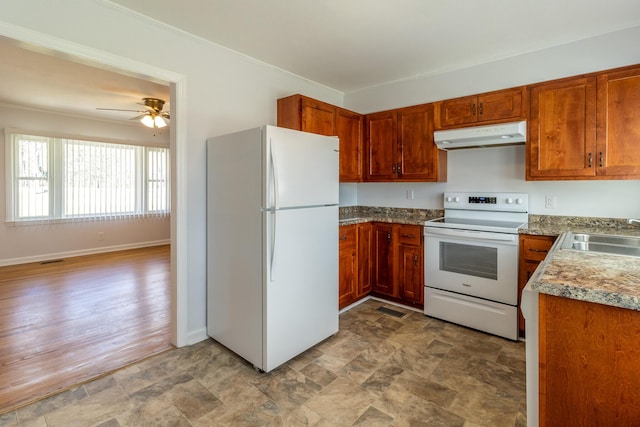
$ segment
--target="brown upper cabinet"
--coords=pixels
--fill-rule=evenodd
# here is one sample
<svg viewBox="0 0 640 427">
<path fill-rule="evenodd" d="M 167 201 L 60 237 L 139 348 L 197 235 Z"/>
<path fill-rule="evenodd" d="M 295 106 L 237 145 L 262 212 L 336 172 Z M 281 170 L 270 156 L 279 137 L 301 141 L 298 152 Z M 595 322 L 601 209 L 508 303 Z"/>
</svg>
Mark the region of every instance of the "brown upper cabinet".
<svg viewBox="0 0 640 427">
<path fill-rule="evenodd" d="M 530 92 L 530 119 L 528 125 L 529 143 L 528 148 L 527 179 L 554 179 L 583 178 L 595 176 L 596 116 L 596 78 L 592 76 L 554 81 L 533 86 Z"/>
<path fill-rule="evenodd" d="M 627 178 L 634 179 L 640 179 L 640 66 L 614 71 L 598 74 L 597 82 L 597 175 L 615 179 Z"/>
<path fill-rule="evenodd" d="M 640 179 L 640 87 L 640 67 L 634 66 L 602 73 L 558 80 L 531 86 L 529 129 L 529 139 L 527 151 L 527 180 L 617 179 Z"/>
<path fill-rule="evenodd" d="M 301 95 L 294 95 L 277 100 L 277 126 L 319 134 L 331 136 L 338 136 L 340 141 L 340 182 L 358 182 L 363 180 L 363 115 Z"/>
<path fill-rule="evenodd" d="M 433 141 L 433 103 L 418 106 L 399 109 L 370 114 L 365 116 L 365 181 L 446 181 L 446 166 L 447 152 L 438 149 Z"/>
<path fill-rule="evenodd" d="M 526 87 L 520 87 L 448 100 L 436 103 L 436 129 L 444 129 L 452 127 L 461 127 L 468 125 L 488 124 L 492 123 L 516 120 L 526 117 Z"/>
</svg>

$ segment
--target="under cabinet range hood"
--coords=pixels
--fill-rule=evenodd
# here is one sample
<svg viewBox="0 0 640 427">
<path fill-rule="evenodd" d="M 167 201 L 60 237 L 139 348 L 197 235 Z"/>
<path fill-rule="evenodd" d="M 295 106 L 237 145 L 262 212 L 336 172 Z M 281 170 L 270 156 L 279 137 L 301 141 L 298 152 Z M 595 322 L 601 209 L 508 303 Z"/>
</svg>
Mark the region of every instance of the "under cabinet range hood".
<svg viewBox="0 0 640 427">
<path fill-rule="evenodd" d="M 488 147 L 522 144 L 526 142 L 526 121 L 519 121 L 494 125 L 480 126 L 438 131 L 434 131 L 434 141 L 439 149 L 448 150 L 471 148 Z"/>
</svg>

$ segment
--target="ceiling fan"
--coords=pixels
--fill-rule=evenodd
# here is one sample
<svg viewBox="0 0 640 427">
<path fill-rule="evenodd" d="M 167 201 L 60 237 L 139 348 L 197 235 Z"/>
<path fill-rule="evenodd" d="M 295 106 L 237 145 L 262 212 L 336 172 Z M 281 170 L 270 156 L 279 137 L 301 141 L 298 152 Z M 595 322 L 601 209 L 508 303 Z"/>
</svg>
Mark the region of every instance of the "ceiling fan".
<svg viewBox="0 0 640 427">
<path fill-rule="evenodd" d="M 170 120 L 170 114 L 166 111 L 162 111 L 165 101 L 161 99 L 147 97 L 142 98 L 143 102 L 137 104 L 146 107 L 146 110 L 133 110 L 123 109 L 101 108 L 96 108 L 97 110 L 120 111 L 127 111 L 141 113 L 141 115 L 132 118 L 129 120 L 139 120 L 144 125 L 151 128 L 162 128 L 167 126 L 167 120 Z"/>
</svg>

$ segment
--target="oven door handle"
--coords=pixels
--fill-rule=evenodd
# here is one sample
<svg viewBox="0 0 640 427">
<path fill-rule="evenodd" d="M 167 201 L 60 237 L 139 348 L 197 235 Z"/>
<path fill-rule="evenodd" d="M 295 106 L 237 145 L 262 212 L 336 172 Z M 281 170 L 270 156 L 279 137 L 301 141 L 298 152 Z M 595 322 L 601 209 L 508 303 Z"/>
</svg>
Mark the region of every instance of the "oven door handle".
<svg viewBox="0 0 640 427">
<path fill-rule="evenodd" d="M 469 239 L 474 239 L 486 241 L 492 241 L 517 244 L 516 235 L 511 234 L 483 232 L 466 230 L 438 229 L 429 228 L 425 230 L 425 236 L 442 237 L 440 236 L 451 237 L 455 237 Z"/>
</svg>

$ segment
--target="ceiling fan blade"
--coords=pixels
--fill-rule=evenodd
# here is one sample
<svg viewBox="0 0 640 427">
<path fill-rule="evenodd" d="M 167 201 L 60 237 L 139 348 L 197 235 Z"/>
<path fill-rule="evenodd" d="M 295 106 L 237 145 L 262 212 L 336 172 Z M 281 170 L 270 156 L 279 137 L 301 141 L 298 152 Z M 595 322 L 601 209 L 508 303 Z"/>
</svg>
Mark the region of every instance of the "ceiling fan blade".
<svg viewBox="0 0 640 427">
<path fill-rule="evenodd" d="M 95 108 L 98 110 L 110 111 L 114 111 L 133 112 L 144 113 L 147 111 L 135 110 L 122 109 L 106 108 Z"/>
<path fill-rule="evenodd" d="M 145 113 L 145 114 L 140 115 L 129 119 L 129 120 L 133 121 L 137 121 L 143 118 L 144 117 L 150 115 Z"/>
</svg>

